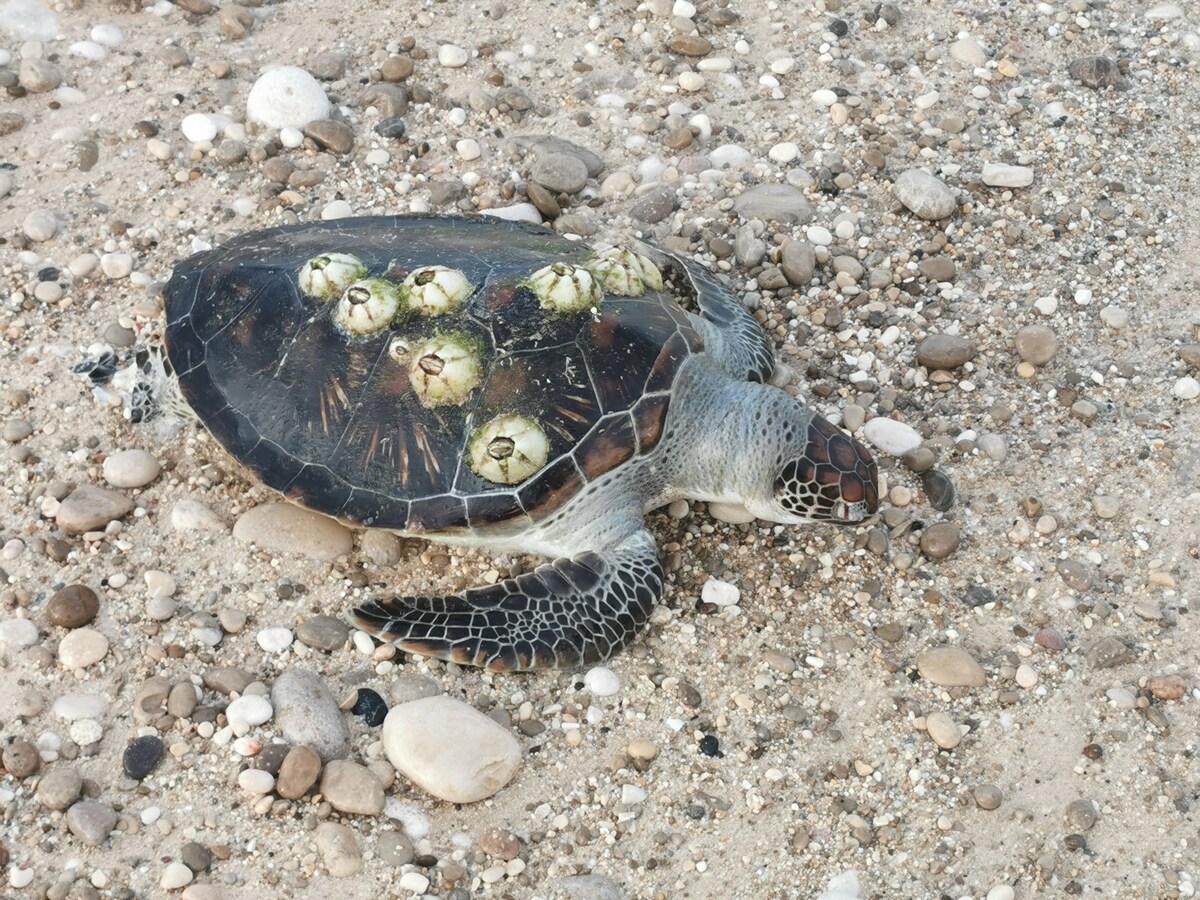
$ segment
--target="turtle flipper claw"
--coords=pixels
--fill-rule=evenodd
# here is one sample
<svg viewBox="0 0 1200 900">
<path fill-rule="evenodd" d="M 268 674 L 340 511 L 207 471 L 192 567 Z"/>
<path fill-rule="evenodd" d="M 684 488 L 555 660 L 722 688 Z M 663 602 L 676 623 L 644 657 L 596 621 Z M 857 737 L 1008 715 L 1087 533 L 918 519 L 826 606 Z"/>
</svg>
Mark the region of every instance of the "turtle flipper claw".
<svg viewBox="0 0 1200 900">
<path fill-rule="evenodd" d="M 662 591 L 663 573 L 652 535 L 642 530 L 606 553 L 586 552 L 570 558 L 561 558 L 515 578 L 448 597 L 399 597 L 368 602 L 353 611 L 351 621 L 362 630 L 411 652 L 495 671 L 519 671 L 588 665 L 612 656 L 633 640 L 645 624 Z"/>
</svg>

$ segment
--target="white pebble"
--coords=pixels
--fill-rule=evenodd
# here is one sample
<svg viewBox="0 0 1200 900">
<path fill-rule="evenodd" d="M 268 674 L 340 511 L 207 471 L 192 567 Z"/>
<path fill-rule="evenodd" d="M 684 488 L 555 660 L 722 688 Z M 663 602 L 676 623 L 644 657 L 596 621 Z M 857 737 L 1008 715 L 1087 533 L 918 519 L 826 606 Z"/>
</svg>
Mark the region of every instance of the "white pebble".
<svg viewBox="0 0 1200 900">
<path fill-rule="evenodd" d="M 1200 397 L 1200 381 L 1193 377 L 1189 376 L 1178 378 L 1172 389 L 1172 393 L 1178 398 L 1184 400 L 1193 400 Z"/>
<path fill-rule="evenodd" d="M 645 801 L 647 797 L 647 792 L 642 788 L 636 785 L 630 784 L 623 784 L 621 791 L 621 801 L 624 805 L 629 806 L 637 805 Z"/>
<path fill-rule="evenodd" d="M 883 416 L 878 416 L 868 421 L 863 427 L 863 435 L 868 442 L 879 449 L 894 456 L 899 456 L 921 445 L 921 435 L 914 429 L 905 423 Z"/>
<path fill-rule="evenodd" d="M 176 890 L 186 886 L 193 880 L 193 873 L 183 862 L 172 862 L 165 867 L 159 885 L 165 890 Z"/>
<path fill-rule="evenodd" d="M 377 148 L 368 152 L 365 157 L 365 161 L 368 165 L 375 166 L 382 166 L 387 164 L 390 160 L 390 154 L 385 150 Z"/>
<path fill-rule="evenodd" d="M 740 600 L 740 591 L 737 586 L 715 578 L 709 578 L 702 587 L 701 598 L 703 602 L 710 603 L 720 607 L 736 605 Z"/>
<path fill-rule="evenodd" d="M 827 229 L 821 226 L 809 226 L 806 230 L 806 236 L 808 241 L 817 246 L 827 247 L 833 243 L 834 239 L 832 233 Z"/>
<path fill-rule="evenodd" d="M 1035 309 L 1042 314 L 1048 316 L 1052 315 L 1056 312 L 1058 305 L 1057 297 L 1052 296 L 1045 296 L 1037 299 L 1034 303 Z"/>
<path fill-rule="evenodd" d="M 937 104 L 940 99 L 940 95 L 936 90 L 917 96 L 914 100 L 914 105 L 917 109 L 924 110 L 928 109 Z"/>
<path fill-rule="evenodd" d="M 293 127 L 285 127 L 280 130 L 279 136 L 281 145 L 288 149 L 295 149 L 301 146 L 304 140 L 304 134 L 300 129 Z"/>
<path fill-rule="evenodd" d="M 105 46 L 94 41 L 79 41 L 71 44 L 68 49 L 69 55 L 76 56 L 94 62 L 98 62 L 103 60 L 107 57 L 108 52 Z"/>
<path fill-rule="evenodd" d="M 147 586 L 148 595 L 153 598 L 169 598 L 175 594 L 177 587 L 175 579 L 167 573 L 159 570 L 149 570 L 144 573 L 144 579 Z"/>
<path fill-rule="evenodd" d="M 262 649 L 269 653 L 281 652 L 291 646 L 293 639 L 292 631 L 286 627 L 279 626 L 263 629 L 257 633 L 257 642 Z"/>
<path fill-rule="evenodd" d="M 1093 299 L 1093 293 L 1090 289 L 1084 288 L 1080 288 L 1075 293 L 1074 298 L 1076 303 L 1081 306 L 1089 306 Z"/>
<path fill-rule="evenodd" d="M 69 727 L 69 733 L 72 740 L 81 747 L 97 743 L 104 737 L 104 727 L 95 719 L 85 718 L 74 721 Z"/>
<path fill-rule="evenodd" d="M 216 137 L 218 130 L 216 122 L 208 115 L 201 113 L 193 113 L 183 118 L 180 128 L 185 138 L 194 143 L 198 143 L 206 141 L 211 141 Z"/>
<path fill-rule="evenodd" d="M 833 91 L 829 89 L 819 89 L 811 94 L 811 99 L 817 104 L 824 107 L 829 107 L 838 101 L 838 95 Z"/>
<path fill-rule="evenodd" d="M 695 15 L 697 10 L 695 5 L 687 0 L 675 0 L 672 9 L 672 15 L 687 19 L 692 19 Z"/>
<path fill-rule="evenodd" d="M 18 651 L 33 646 L 38 641 L 38 631 L 33 622 L 27 619 L 8 619 L 0 623 L 0 645 Z"/>
<path fill-rule="evenodd" d="M 1029 689 L 1035 686 L 1038 681 L 1038 674 L 1032 667 L 1027 664 L 1023 664 L 1018 667 L 1015 675 L 1015 679 L 1018 685 L 1025 689 Z"/>
<path fill-rule="evenodd" d="M 105 276 L 111 279 L 118 279 L 126 277 L 132 272 L 133 260 L 129 253 L 104 253 L 100 259 L 100 267 Z"/>
<path fill-rule="evenodd" d="M 158 138 L 152 138 L 147 141 L 147 151 L 153 156 L 161 161 L 166 161 L 170 159 L 172 155 L 172 150 L 170 144 Z"/>
<path fill-rule="evenodd" d="M 98 24 L 92 28 L 90 34 L 91 40 L 110 48 L 114 48 L 118 46 L 123 42 L 124 38 L 123 32 L 118 26 L 110 24 Z"/>
<path fill-rule="evenodd" d="M 257 79 L 247 98 L 247 118 L 269 128 L 281 129 L 288 127 L 301 129 L 311 121 L 327 117 L 330 111 L 330 103 L 321 84 L 305 70 L 291 66 L 282 66 L 266 72 Z"/>
<path fill-rule="evenodd" d="M 33 881 L 35 872 L 33 868 L 18 865 L 14 865 L 10 870 L 9 879 L 10 886 L 16 889 L 21 889 L 26 887 Z"/>
<path fill-rule="evenodd" d="M 239 786 L 249 793 L 257 795 L 264 795 L 271 792 L 275 785 L 275 778 L 271 773 L 263 769 L 248 768 L 239 773 L 238 780 Z"/>
<path fill-rule="evenodd" d="M 989 890 L 986 896 L 986 900 L 1014 900 L 1015 896 L 1014 889 L 1008 885 L 997 885 Z"/>
<path fill-rule="evenodd" d="M 787 56 L 772 61 L 769 66 L 772 72 L 777 75 L 784 75 L 793 71 L 797 62 L 793 57 Z"/>
<path fill-rule="evenodd" d="M 468 52 L 464 49 L 453 44 L 441 44 L 438 49 L 438 60 L 441 66 L 455 68 L 464 66 L 467 62 L 469 58 Z"/>
<path fill-rule="evenodd" d="M 702 90 L 705 85 L 705 80 L 703 76 L 697 72 L 689 71 L 685 71 L 679 75 L 677 80 L 680 88 L 685 91 L 694 92 Z"/>
<path fill-rule="evenodd" d="M 246 694 L 230 702 L 226 708 L 226 716 L 229 722 L 236 727 L 241 724 L 253 727 L 264 723 L 270 720 L 273 714 L 273 709 L 269 700 L 261 695 L 251 694 Z"/>
<path fill-rule="evenodd" d="M 620 679 L 611 669 L 601 666 L 590 669 L 584 676 L 585 687 L 595 696 L 605 697 L 615 695 L 620 689 Z"/>
<path fill-rule="evenodd" d="M 983 167 L 981 178 L 984 184 L 991 186 L 1014 188 L 1026 187 L 1033 183 L 1033 171 L 1030 167 L 991 163 L 987 163 Z"/>
<path fill-rule="evenodd" d="M 157 806 L 149 806 L 140 813 L 139 818 L 144 825 L 149 825 L 153 824 L 161 818 L 161 809 Z"/>
<path fill-rule="evenodd" d="M 455 147 L 457 153 L 460 158 L 465 161 L 470 161 L 478 159 L 481 155 L 482 151 L 478 141 L 471 139 L 464 139 L 456 142 Z"/>
<path fill-rule="evenodd" d="M 768 157 L 774 161 L 785 164 L 793 161 L 799 156 L 799 148 L 797 144 L 793 142 L 782 142 L 773 146 L 768 152 Z"/>
<path fill-rule="evenodd" d="M 343 199 L 339 199 L 328 202 L 322 209 L 321 214 L 322 220 L 331 220 L 349 217 L 353 215 L 353 210 L 349 203 Z"/>
<path fill-rule="evenodd" d="M 430 884 L 429 878 L 417 871 L 409 871 L 399 879 L 398 886 L 403 889 L 417 895 L 424 895 Z"/>
</svg>

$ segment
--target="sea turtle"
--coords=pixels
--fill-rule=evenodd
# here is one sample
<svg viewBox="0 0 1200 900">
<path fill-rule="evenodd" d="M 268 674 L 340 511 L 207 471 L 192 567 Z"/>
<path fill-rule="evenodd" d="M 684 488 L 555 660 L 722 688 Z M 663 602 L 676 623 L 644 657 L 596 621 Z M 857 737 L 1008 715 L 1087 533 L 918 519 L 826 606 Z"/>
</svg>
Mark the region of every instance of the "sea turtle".
<svg viewBox="0 0 1200 900">
<path fill-rule="evenodd" d="M 655 540 L 644 524 L 644 513 L 678 498 L 740 503 L 761 519 L 787 524 L 816 520 L 856 523 L 877 510 L 877 468 L 864 448 L 788 394 L 767 384 L 774 356 L 759 324 L 704 267 L 671 253 L 617 248 L 599 252 L 539 227 L 484 218 L 402 216 L 345 219 L 251 232 L 179 263 L 166 289 L 166 348 L 182 397 L 220 444 L 265 483 L 299 504 L 350 523 L 438 541 L 543 555 L 554 560 L 517 577 L 443 597 L 398 597 L 367 602 L 351 614 L 359 628 L 409 651 L 500 671 L 589 664 L 617 653 L 638 634 L 663 590 L 664 576 Z"/>
</svg>

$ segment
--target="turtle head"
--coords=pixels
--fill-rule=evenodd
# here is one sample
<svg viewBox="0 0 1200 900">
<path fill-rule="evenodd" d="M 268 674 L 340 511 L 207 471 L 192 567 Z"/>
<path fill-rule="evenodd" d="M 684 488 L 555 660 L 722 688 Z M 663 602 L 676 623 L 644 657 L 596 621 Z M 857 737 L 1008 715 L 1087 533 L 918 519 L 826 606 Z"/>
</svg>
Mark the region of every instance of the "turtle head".
<svg viewBox="0 0 1200 900">
<path fill-rule="evenodd" d="M 875 513 L 878 505 L 878 477 L 877 466 L 867 449 L 824 418 L 812 413 L 799 402 L 792 401 L 793 406 L 782 429 L 780 450 L 768 475 L 772 482 L 756 490 L 756 502 L 747 502 L 747 507 L 761 518 L 785 524 L 795 524 L 807 521 L 830 521 L 850 524 L 858 522 Z"/>
</svg>

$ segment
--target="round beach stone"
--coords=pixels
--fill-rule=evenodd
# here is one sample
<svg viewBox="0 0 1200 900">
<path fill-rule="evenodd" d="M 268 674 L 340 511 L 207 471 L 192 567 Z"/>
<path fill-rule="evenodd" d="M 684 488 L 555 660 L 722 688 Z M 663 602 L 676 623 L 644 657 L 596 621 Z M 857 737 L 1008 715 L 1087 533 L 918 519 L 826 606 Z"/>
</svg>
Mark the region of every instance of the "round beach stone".
<svg viewBox="0 0 1200 900">
<path fill-rule="evenodd" d="M 932 559 L 944 559 L 951 555 L 958 549 L 961 539 L 961 534 L 958 527 L 950 523 L 937 523 L 928 527 L 922 532 L 920 540 L 920 548 L 925 555 Z"/>
<path fill-rule="evenodd" d="M 922 444 L 922 438 L 917 431 L 905 423 L 883 416 L 878 416 L 866 422 L 862 430 L 863 435 L 867 442 L 881 450 L 894 456 L 901 456 L 914 450 Z"/>
<path fill-rule="evenodd" d="M 804 192 L 790 185 L 782 184 L 763 184 L 748 189 L 734 199 L 733 208 L 741 216 L 746 219 L 759 219 L 791 225 L 807 224 L 814 217 L 813 209 Z"/>
<path fill-rule="evenodd" d="M 182 862 L 175 861 L 167 864 L 164 869 L 160 879 L 160 887 L 167 891 L 180 889 L 191 883 L 194 877 L 193 872 Z"/>
<path fill-rule="evenodd" d="M 63 83 L 63 70 L 53 62 L 43 59 L 27 59 L 22 60 L 19 69 L 18 79 L 21 86 L 31 93 L 44 93 L 58 88 Z"/>
<path fill-rule="evenodd" d="M 587 165 L 575 155 L 563 153 L 542 153 L 535 161 L 530 174 L 531 179 L 552 191 L 573 194 L 582 189 L 586 184 L 588 173 Z"/>
<path fill-rule="evenodd" d="M 66 814 L 67 828 L 87 846 L 100 846 L 115 827 L 118 820 L 117 814 L 109 804 L 92 800 L 85 800 L 72 804 Z"/>
<path fill-rule="evenodd" d="M 310 647 L 327 651 L 332 651 L 342 648 L 349 636 L 349 626 L 341 620 L 328 615 L 317 615 L 304 619 L 295 626 L 295 636 L 304 644 Z"/>
<path fill-rule="evenodd" d="M 154 735 L 145 735 L 134 740 L 125 748 L 122 758 L 122 764 L 125 772 L 130 777 L 140 781 L 148 776 L 158 765 L 163 755 L 164 748 L 162 740 Z"/>
<path fill-rule="evenodd" d="M 610 669 L 603 666 L 597 666 L 589 670 L 585 675 L 583 681 L 586 689 L 596 696 L 603 697 L 615 695 L 620 689 L 620 678 Z"/>
<path fill-rule="evenodd" d="M 893 193 L 902 204 L 920 218 L 931 221 L 947 218 L 957 210 L 957 204 L 954 194 L 946 184 L 934 175 L 921 169 L 911 169 L 899 175 L 893 186 Z"/>
<path fill-rule="evenodd" d="M 337 878 L 351 877 L 360 871 L 362 864 L 362 853 L 354 833 L 349 827 L 336 822 L 324 822 L 318 826 L 314 836 L 319 854 L 330 875 Z"/>
<path fill-rule="evenodd" d="M 948 714 L 940 711 L 929 714 L 926 718 L 926 729 L 931 738 L 941 749 L 953 749 L 961 742 L 961 733 L 959 727 Z"/>
<path fill-rule="evenodd" d="M 72 670 L 86 668 L 100 661 L 107 655 L 109 647 L 108 638 L 98 631 L 84 626 L 71 631 L 60 641 L 58 651 L 59 661 L 66 668 Z"/>
<path fill-rule="evenodd" d="M 780 255 L 780 268 L 788 282 L 795 286 L 805 286 L 811 281 L 816 265 L 816 256 L 814 247 L 805 241 L 793 240 L 785 244 Z"/>
<path fill-rule="evenodd" d="M 247 118 L 269 128 L 280 129 L 288 127 L 302 129 L 310 122 L 327 117 L 331 107 L 324 90 L 319 81 L 306 71 L 295 66 L 281 66 L 266 72 L 257 79 L 247 98 Z"/>
<path fill-rule="evenodd" d="M 985 163 L 982 170 L 981 179 L 984 184 L 997 187 L 1016 188 L 1026 187 L 1032 184 L 1033 178 L 1033 171 L 1030 167 L 993 163 Z"/>
<path fill-rule="evenodd" d="M 37 789 L 37 799 L 49 809 L 60 810 L 66 809 L 77 800 L 82 790 L 83 782 L 82 776 L 74 769 L 60 764 L 54 766 L 42 776 Z"/>
<path fill-rule="evenodd" d="M 28 239 L 35 242 L 44 242 L 50 240 L 57 234 L 59 227 L 58 218 L 52 210 L 41 208 L 29 212 L 22 221 L 22 230 Z"/>
<path fill-rule="evenodd" d="M 384 789 L 378 778 L 370 769 L 347 760 L 337 759 L 326 764 L 321 777 L 320 792 L 329 803 L 340 812 L 361 815 L 378 815 L 384 808 Z"/>
<path fill-rule="evenodd" d="M 969 339 L 959 336 L 947 334 L 933 334 L 924 339 L 917 347 L 917 359 L 919 364 L 930 369 L 947 370 L 960 367 L 974 358 L 976 351 L 974 345 Z"/>
<path fill-rule="evenodd" d="M 201 531 L 222 532 L 226 531 L 227 527 L 219 515 L 204 504 L 198 501 L 189 499 L 180 499 L 172 508 L 170 518 L 172 527 L 178 531 Z"/>
<path fill-rule="evenodd" d="M 34 774 L 40 769 L 41 759 L 36 746 L 28 741 L 21 739 L 17 739 L 6 745 L 0 755 L 0 759 L 6 772 L 16 778 L 25 778 Z"/>
<path fill-rule="evenodd" d="M 345 757 L 349 750 L 349 726 L 333 695 L 321 677 L 313 671 L 294 669 L 282 673 L 272 685 L 271 694 L 275 726 L 281 735 L 293 746 L 308 744 L 317 750 L 324 761 Z"/>
<path fill-rule="evenodd" d="M 425 791 L 441 799 L 456 803 L 471 803 L 491 797 L 512 779 L 521 763 L 521 749 L 511 733 L 492 719 L 464 703 L 446 696 L 437 696 L 417 700 L 392 708 L 383 726 L 383 745 L 388 758 L 397 769 Z"/>
<path fill-rule="evenodd" d="M 112 486 L 118 488 L 139 488 L 148 484 L 158 477 L 161 467 L 153 455 L 142 449 L 130 449 L 108 456 L 103 463 L 102 472 L 105 479 Z"/>
<path fill-rule="evenodd" d="M 298 799 L 304 796 L 316 782 L 322 771 L 321 755 L 312 747 L 305 745 L 291 747 L 282 761 L 275 783 L 276 792 L 285 799 Z"/>
<path fill-rule="evenodd" d="M 246 694 L 230 702 L 226 709 L 226 716 L 230 724 L 236 728 L 240 725 L 251 727 L 263 724 L 271 719 L 274 710 L 266 697 L 254 694 Z"/>
<path fill-rule="evenodd" d="M 75 629 L 86 625 L 93 621 L 99 610 L 99 598 L 90 588 L 81 584 L 71 584 L 54 593 L 46 605 L 46 613 L 51 624 L 70 629 Z"/>
<path fill-rule="evenodd" d="M 14 618 L 0 622 L 0 645 L 18 651 L 31 647 L 38 642 L 38 628 L 31 620 Z"/>
<path fill-rule="evenodd" d="M 256 795 L 264 795 L 270 793 L 276 785 L 276 778 L 267 770 L 255 768 L 248 768 L 238 774 L 238 786 L 248 793 Z"/>
<path fill-rule="evenodd" d="M 1044 365 L 1054 358 L 1058 347 L 1057 337 L 1052 329 L 1047 326 L 1034 324 L 1025 326 L 1019 329 L 1015 337 L 1015 346 L 1018 356 L 1024 361 L 1036 366 Z"/>
<path fill-rule="evenodd" d="M 469 52 L 463 48 L 453 44 L 441 44 L 438 48 L 437 54 L 439 63 L 444 67 L 457 68 L 466 65 L 469 59 Z"/>
<path fill-rule="evenodd" d="M 331 560 L 351 552 L 353 545 L 351 532 L 344 526 L 330 518 L 285 502 L 275 502 L 257 506 L 242 514 L 234 525 L 233 536 L 240 541 L 257 544 L 261 548 L 276 553 L 294 553 L 318 560 Z"/>
<path fill-rule="evenodd" d="M 101 530 L 110 522 L 126 515 L 133 509 L 133 502 L 123 494 L 90 485 L 82 485 L 74 490 L 60 504 L 55 517 L 59 527 L 68 534 L 83 534 L 90 531 Z"/>
<path fill-rule="evenodd" d="M 986 676 L 981 666 L 970 654 L 960 648 L 949 646 L 941 646 L 923 653 L 917 660 L 918 670 L 922 676 L 934 684 L 946 687 L 956 686 L 977 687 L 986 683 Z"/>
</svg>

